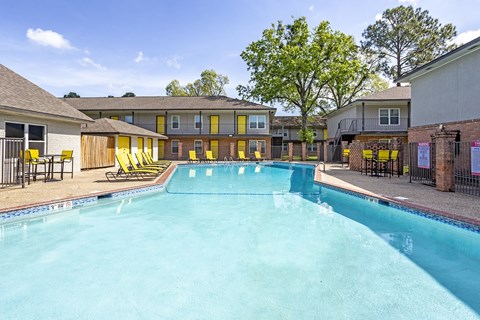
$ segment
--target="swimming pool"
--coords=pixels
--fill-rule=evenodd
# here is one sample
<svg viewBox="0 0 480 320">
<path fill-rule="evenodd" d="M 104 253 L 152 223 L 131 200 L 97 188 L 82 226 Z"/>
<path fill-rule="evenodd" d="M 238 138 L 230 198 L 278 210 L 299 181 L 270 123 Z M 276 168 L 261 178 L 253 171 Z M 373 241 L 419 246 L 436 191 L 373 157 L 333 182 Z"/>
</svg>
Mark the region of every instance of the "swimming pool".
<svg viewBox="0 0 480 320">
<path fill-rule="evenodd" d="M 96 204 L 51 215 L 41 219 L 3 225 L 0 240 L 0 301 L 1 319 L 444 319 L 480 319 L 480 234 L 427 219 L 314 184 L 312 166 L 250 165 L 236 166 L 180 166 L 164 191 L 120 199 L 102 199 Z"/>
</svg>

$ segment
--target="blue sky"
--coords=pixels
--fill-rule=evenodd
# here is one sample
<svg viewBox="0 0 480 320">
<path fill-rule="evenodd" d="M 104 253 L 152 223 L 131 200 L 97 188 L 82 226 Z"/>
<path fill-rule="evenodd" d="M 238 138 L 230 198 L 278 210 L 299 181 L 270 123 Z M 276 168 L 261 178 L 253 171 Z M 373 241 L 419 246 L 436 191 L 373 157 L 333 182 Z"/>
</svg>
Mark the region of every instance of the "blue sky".
<svg viewBox="0 0 480 320">
<path fill-rule="evenodd" d="M 39 0 L 22 1 L 0 0 L 0 62 L 58 97 L 73 90 L 83 97 L 112 95 L 119 96 L 130 90 L 137 95 L 165 95 L 165 86 L 174 78 L 185 84 L 198 78 L 202 70 L 212 69 L 230 78 L 227 95 L 237 97 L 235 87 L 239 84 L 246 84 L 250 77 L 245 64 L 239 55 L 249 43 L 260 39 L 262 31 L 277 21 L 291 22 L 293 17 L 305 16 L 311 28 L 324 20 L 331 21 L 332 28 L 354 36 L 358 43 L 364 29 L 375 21 L 376 17 L 386 9 L 409 4 L 426 9 L 443 24 L 452 23 L 457 27 L 460 43 L 480 36 L 480 20 L 478 16 L 480 0 L 332 0 L 328 1 L 300 0 L 206 0 L 202 1 L 184 0 L 117 0 L 113 1 L 91 0 Z"/>
</svg>

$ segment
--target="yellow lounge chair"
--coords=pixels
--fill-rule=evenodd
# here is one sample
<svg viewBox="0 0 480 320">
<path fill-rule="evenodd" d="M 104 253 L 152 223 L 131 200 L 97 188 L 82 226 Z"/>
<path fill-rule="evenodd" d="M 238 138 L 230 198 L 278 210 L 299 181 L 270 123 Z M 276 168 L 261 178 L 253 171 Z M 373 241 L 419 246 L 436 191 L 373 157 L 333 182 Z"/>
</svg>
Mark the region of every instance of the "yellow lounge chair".
<svg viewBox="0 0 480 320">
<path fill-rule="evenodd" d="M 121 181 L 126 181 L 132 177 L 136 177 L 139 181 L 139 177 L 145 178 L 146 176 L 150 176 L 150 177 L 158 175 L 158 170 L 140 169 L 129 169 L 122 156 L 118 154 L 115 156 L 121 168 L 116 172 L 106 172 L 105 175 L 108 181 L 110 182 L 114 180 Z"/>
<path fill-rule="evenodd" d="M 195 150 L 190 150 L 189 153 L 189 158 L 188 162 L 200 162 L 200 160 L 201 159 L 197 158 Z"/>
<path fill-rule="evenodd" d="M 209 161 L 216 162 L 218 161 L 216 157 L 215 159 L 213 156 L 213 152 L 211 150 L 207 150 L 209 151 L 206 151 L 206 160 Z"/>
<path fill-rule="evenodd" d="M 243 161 L 249 161 L 250 159 L 245 156 L 245 152 L 243 151 L 238 151 L 238 160 Z"/>
<path fill-rule="evenodd" d="M 140 169 L 155 170 L 159 172 L 160 173 L 164 171 L 164 168 L 159 166 L 153 165 L 144 165 L 139 163 L 138 166 L 135 161 L 135 160 L 131 154 L 129 153 L 128 152 L 127 157 L 131 166 L 136 170 Z"/>
<path fill-rule="evenodd" d="M 267 159 L 263 157 L 262 157 L 260 152 L 259 151 L 255 151 L 254 154 L 257 161 L 263 161 Z"/>
<path fill-rule="evenodd" d="M 171 163 L 171 161 L 163 160 L 154 161 L 150 155 L 149 153 L 141 152 L 140 151 L 140 156 L 143 157 L 143 163 L 145 163 L 148 165 L 152 165 L 161 166 L 165 168 L 165 169 L 169 167 Z"/>
</svg>

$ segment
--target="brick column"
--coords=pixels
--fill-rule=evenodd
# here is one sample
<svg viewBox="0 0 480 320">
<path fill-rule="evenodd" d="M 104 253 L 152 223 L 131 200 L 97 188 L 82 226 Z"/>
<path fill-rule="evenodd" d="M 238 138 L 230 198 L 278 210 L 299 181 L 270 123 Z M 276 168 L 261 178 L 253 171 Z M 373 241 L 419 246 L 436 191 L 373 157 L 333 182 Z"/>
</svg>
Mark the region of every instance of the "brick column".
<svg viewBox="0 0 480 320">
<path fill-rule="evenodd" d="M 290 162 L 293 161 L 293 142 L 289 142 L 288 145 L 288 158 Z"/>
<path fill-rule="evenodd" d="M 454 191 L 453 159 L 453 151 L 452 144 L 455 140 L 456 132 L 442 131 L 437 131 L 432 137 L 432 141 L 435 142 L 436 166 L 435 170 L 436 184 L 436 189 L 445 192 Z"/>
<path fill-rule="evenodd" d="M 323 149 L 324 147 L 324 161 L 327 162 L 328 160 L 328 144 L 326 140 L 324 143 Z"/>
<path fill-rule="evenodd" d="M 302 161 L 306 161 L 307 157 L 307 144 L 306 142 L 302 142 L 302 146 L 301 144 L 302 150 Z"/>
<path fill-rule="evenodd" d="M 182 160 L 182 152 L 183 144 L 184 143 L 180 142 L 178 144 L 178 160 Z"/>
<path fill-rule="evenodd" d="M 236 159 L 237 157 L 235 155 L 235 144 L 234 142 L 230 142 L 230 146 L 229 153 L 231 158 Z"/>
<path fill-rule="evenodd" d="M 319 142 L 316 143 L 317 147 L 317 161 L 320 161 L 320 157 L 321 153 L 320 149 L 321 147 L 321 143 Z"/>
</svg>

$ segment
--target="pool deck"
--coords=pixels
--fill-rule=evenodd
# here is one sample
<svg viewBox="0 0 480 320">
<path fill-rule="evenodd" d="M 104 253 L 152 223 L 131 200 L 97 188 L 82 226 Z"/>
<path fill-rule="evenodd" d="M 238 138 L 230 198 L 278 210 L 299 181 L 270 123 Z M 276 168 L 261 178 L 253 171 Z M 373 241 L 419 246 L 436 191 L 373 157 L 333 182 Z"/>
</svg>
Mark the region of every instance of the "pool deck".
<svg viewBox="0 0 480 320">
<path fill-rule="evenodd" d="M 371 177 L 349 169 L 336 164 L 326 164 L 324 173 L 320 171 L 323 167 L 317 167 L 315 180 L 320 183 L 334 186 L 343 189 L 382 199 L 415 208 L 424 211 L 437 214 L 476 225 L 480 225 L 480 198 L 452 192 L 438 192 L 435 188 L 418 183 L 409 183 L 409 176 L 393 177 Z M 68 177 L 62 181 L 56 180 L 45 183 L 40 180 L 29 185 L 23 189 L 19 187 L 11 187 L 0 189 L 0 213 L 41 205 L 87 197 L 104 195 L 116 192 L 162 184 L 166 181 L 177 165 L 184 162 L 175 161 L 161 176 L 154 179 L 142 180 L 133 179 L 125 182 L 108 182 L 105 177 L 105 172 L 114 170 L 111 168 L 100 169 L 85 171 L 75 174 L 73 180 Z"/>
</svg>

